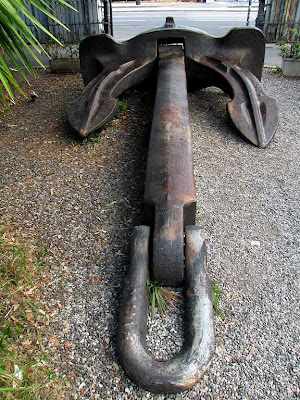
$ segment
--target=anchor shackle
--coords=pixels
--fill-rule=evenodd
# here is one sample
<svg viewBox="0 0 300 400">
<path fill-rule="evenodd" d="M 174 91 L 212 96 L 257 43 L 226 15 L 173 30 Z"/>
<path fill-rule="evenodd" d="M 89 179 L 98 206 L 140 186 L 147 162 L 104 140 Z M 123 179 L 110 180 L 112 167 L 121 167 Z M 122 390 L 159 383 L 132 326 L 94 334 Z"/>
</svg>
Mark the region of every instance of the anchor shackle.
<svg viewBox="0 0 300 400">
<path fill-rule="evenodd" d="M 180 353 L 172 359 L 167 361 L 156 360 L 147 349 L 146 338 L 148 307 L 149 303 L 147 291 L 146 282 L 149 278 L 149 242 L 150 228 L 146 226 L 137 226 L 133 233 L 131 245 L 131 260 L 129 270 L 125 282 L 121 309 L 117 335 L 117 348 L 120 361 L 128 376 L 137 384 L 146 390 L 156 393 L 176 393 L 188 389 L 199 380 L 207 368 L 214 351 L 214 336 L 213 315 L 210 282 L 205 272 L 206 254 L 206 248 L 203 230 L 196 226 L 186 226 L 185 247 L 185 294 L 184 298 L 185 314 L 184 345 Z"/>
</svg>

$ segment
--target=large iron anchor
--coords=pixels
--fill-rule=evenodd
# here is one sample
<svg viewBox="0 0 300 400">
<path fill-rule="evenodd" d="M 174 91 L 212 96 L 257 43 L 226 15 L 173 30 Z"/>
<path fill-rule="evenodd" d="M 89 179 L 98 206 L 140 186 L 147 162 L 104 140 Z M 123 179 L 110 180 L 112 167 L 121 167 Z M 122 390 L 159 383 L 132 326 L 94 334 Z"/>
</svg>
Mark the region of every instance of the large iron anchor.
<svg viewBox="0 0 300 400">
<path fill-rule="evenodd" d="M 135 228 L 131 246 L 131 260 L 123 297 L 117 339 L 117 346 L 121 364 L 132 380 L 144 389 L 158 393 L 175 393 L 191 387 L 202 375 L 208 366 L 214 351 L 213 313 L 209 280 L 205 273 L 206 251 L 203 231 L 195 225 L 196 203 L 187 94 L 187 83 L 196 87 L 218 86 L 232 98 L 227 107 L 230 116 L 239 133 L 256 146 L 265 147 L 274 135 L 278 121 L 278 113 L 276 101 L 265 94 L 259 81 L 262 73 L 265 43 L 263 34 L 257 28 L 233 29 L 224 37 L 216 38 L 199 31 L 176 27 L 173 20 L 169 16 L 164 27 L 141 34 L 125 42 L 117 42 L 108 35 L 88 37 L 80 44 L 80 58 L 83 77 L 86 87 L 81 96 L 70 104 L 68 110 L 69 121 L 82 138 L 98 129 L 117 112 L 117 97 L 128 88 L 139 83 L 148 77 L 157 78 L 157 87 L 146 173 L 145 202 L 145 225 Z M 162 362 L 153 358 L 146 345 L 146 323 L 148 302 L 146 284 L 149 274 L 165 285 L 175 287 L 185 285 L 185 341 L 181 352 L 171 360 Z"/>
</svg>

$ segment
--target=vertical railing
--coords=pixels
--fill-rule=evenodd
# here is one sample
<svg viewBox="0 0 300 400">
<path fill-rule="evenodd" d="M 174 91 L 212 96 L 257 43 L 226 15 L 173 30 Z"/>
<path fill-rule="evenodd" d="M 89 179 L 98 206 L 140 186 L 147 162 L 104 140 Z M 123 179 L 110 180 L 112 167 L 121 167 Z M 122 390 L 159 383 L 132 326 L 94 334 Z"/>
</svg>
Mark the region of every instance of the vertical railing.
<svg viewBox="0 0 300 400">
<path fill-rule="evenodd" d="M 104 0 L 102 1 L 103 13 L 103 20 L 104 32 L 113 36 L 113 32 L 112 13 L 112 1 L 110 0 Z"/>
<path fill-rule="evenodd" d="M 66 43 L 75 43 L 79 42 L 85 37 L 89 35 L 99 34 L 104 32 L 112 34 L 112 21 L 111 0 L 74 0 L 71 5 L 76 8 L 77 12 L 65 8 L 59 5 L 54 3 L 56 9 L 55 16 L 69 28 L 69 32 L 53 21 L 38 10 L 34 6 L 29 5 L 30 10 L 37 19 L 40 22 L 56 37 L 61 39 Z M 23 19 L 40 42 L 44 43 L 50 39 L 42 31 L 34 26 L 28 19 L 28 18 L 22 15 Z"/>
<path fill-rule="evenodd" d="M 300 0 L 267 0 L 265 8 L 265 20 L 263 26 L 263 31 L 265 35 L 268 42 L 277 42 L 283 40 L 285 40 L 286 32 L 289 28 L 300 28 Z"/>
</svg>

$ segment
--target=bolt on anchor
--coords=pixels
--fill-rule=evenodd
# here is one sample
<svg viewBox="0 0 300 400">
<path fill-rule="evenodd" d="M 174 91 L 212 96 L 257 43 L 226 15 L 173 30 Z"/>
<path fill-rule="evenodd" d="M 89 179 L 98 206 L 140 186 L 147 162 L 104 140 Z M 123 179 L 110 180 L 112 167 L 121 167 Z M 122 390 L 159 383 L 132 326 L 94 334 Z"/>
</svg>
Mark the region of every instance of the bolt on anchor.
<svg viewBox="0 0 300 400">
<path fill-rule="evenodd" d="M 198 88 L 216 86 L 222 89 L 231 99 L 227 106 L 228 112 L 238 132 L 254 145 L 264 148 L 272 138 L 278 125 L 278 111 L 276 101 L 265 94 L 260 83 L 264 59 L 265 41 L 263 33 L 256 28 L 234 28 L 226 36 L 217 38 L 200 31 L 176 26 L 172 18 L 168 17 L 164 26 L 144 33 L 124 42 L 117 42 L 108 35 L 89 36 L 80 43 L 80 58 L 82 74 L 86 87 L 80 97 L 68 105 L 68 116 L 70 123 L 82 138 L 99 128 L 114 116 L 117 111 L 117 98 L 122 92 L 150 77 L 158 79 L 146 171 L 144 225 L 135 227 L 131 244 L 131 259 L 123 296 L 117 335 L 117 348 L 121 364 L 128 375 L 136 384 L 149 391 L 156 393 L 175 393 L 188 389 L 199 380 L 208 367 L 214 351 L 214 337 L 213 314 L 210 283 L 205 271 L 206 261 L 206 248 L 203 229 L 195 225 L 196 209 L 196 195 L 193 171 L 191 138 L 187 94 L 187 82 Z M 185 309 L 184 345 L 180 353 L 168 361 L 157 361 L 147 349 L 146 334 L 148 303 L 146 282 L 151 274 L 157 280 L 167 286 L 176 287 L 184 285 L 185 289 L 184 305 Z"/>
</svg>

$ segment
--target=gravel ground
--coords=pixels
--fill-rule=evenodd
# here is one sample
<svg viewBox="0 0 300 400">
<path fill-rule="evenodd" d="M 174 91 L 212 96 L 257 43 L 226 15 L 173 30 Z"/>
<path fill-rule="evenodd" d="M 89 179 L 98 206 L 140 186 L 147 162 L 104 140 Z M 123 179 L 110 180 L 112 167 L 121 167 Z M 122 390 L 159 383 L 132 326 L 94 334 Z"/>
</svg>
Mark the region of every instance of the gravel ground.
<svg viewBox="0 0 300 400">
<path fill-rule="evenodd" d="M 216 352 L 210 367 L 201 381 L 190 390 L 178 395 L 151 395 L 130 382 L 119 365 L 115 350 L 115 338 L 118 310 L 128 258 L 130 236 L 134 226 L 142 222 L 144 172 L 151 121 L 153 96 L 145 89 L 138 91 L 132 90 L 124 95 L 129 107 L 103 131 L 98 139 L 84 143 L 74 135 L 66 120 L 66 103 L 77 97 L 83 88 L 80 75 L 55 75 L 45 72 L 32 81 L 32 87 L 40 96 L 36 102 L 21 100 L 10 115 L 0 116 L 1 217 L 17 222 L 22 233 L 41 237 L 49 250 L 51 279 L 45 296 L 57 340 L 49 342 L 49 346 L 55 346 L 62 373 L 71 381 L 72 387 L 67 399 L 198 399 L 265 399 L 299 399 L 299 336 L 299 225 L 299 175 L 300 143 L 299 132 L 300 80 L 283 78 L 270 72 L 264 72 L 263 85 L 268 94 L 278 98 L 280 110 L 280 124 L 274 139 L 265 151 L 255 148 L 237 136 L 229 123 L 225 108 L 227 99 L 223 93 L 213 88 L 190 94 L 190 115 L 193 138 L 195 175 L 197 192 L 197 223 L 205 229 L 209 246 L 208 273 L 225 292 L 219 304 L 224 316 L 215 318 L 216 338 Z M 165 318 L 149 319 L 148 343 L 154 353 L 167 358 L 179 351 L 182 341 L 182 316 L 180 312 Z"/>
</svg>

